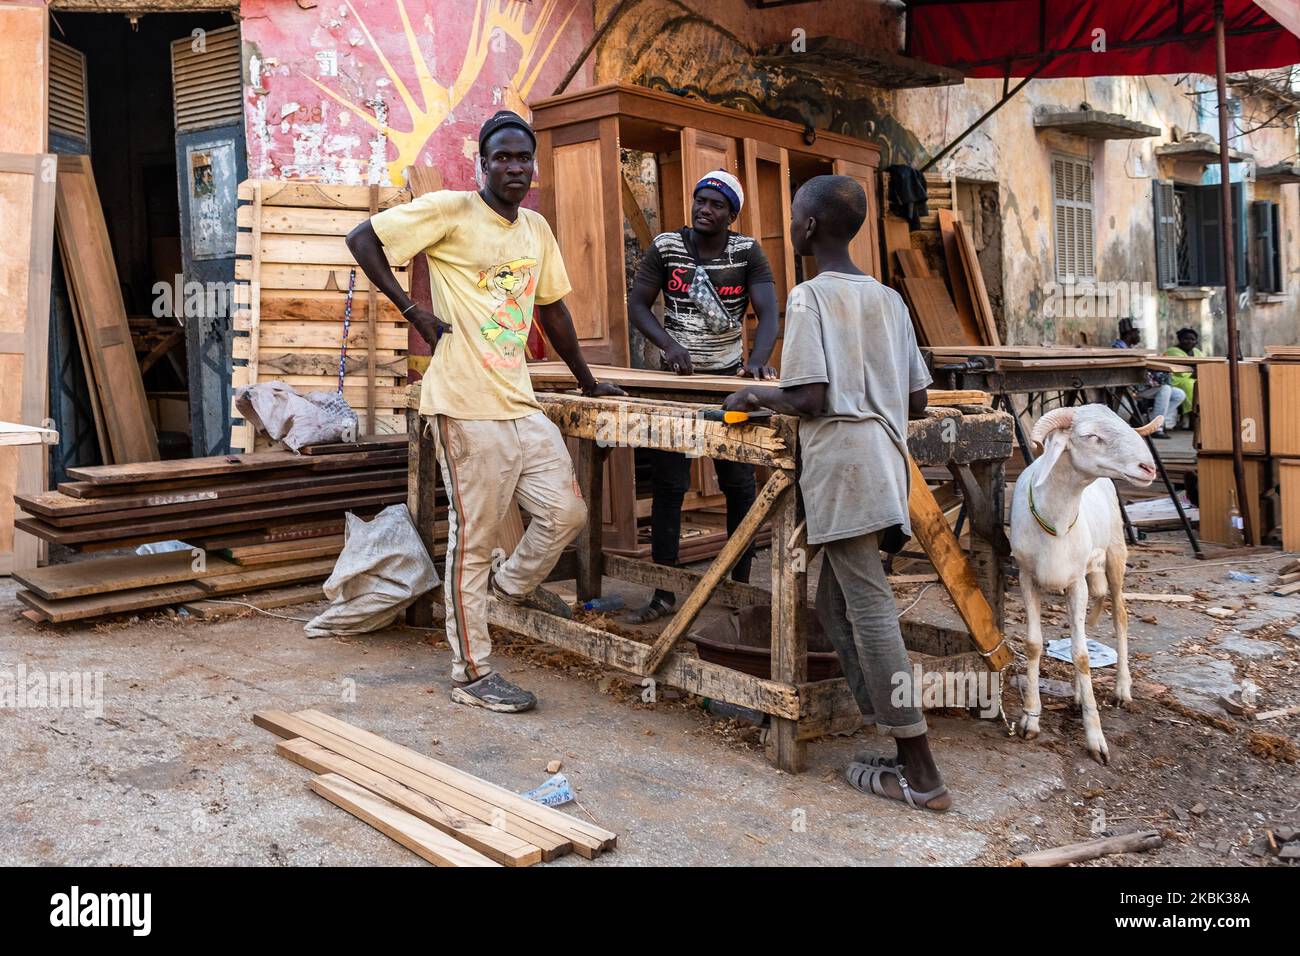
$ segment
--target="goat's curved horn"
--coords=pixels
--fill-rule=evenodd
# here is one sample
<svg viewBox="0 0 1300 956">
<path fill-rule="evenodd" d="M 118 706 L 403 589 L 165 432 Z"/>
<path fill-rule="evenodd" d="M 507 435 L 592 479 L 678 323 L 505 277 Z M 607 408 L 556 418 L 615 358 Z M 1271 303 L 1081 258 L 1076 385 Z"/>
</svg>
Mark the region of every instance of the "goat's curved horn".
<svg viewBox="0 0 1300 956">
<path fill-rule="evenodd" d="M 1072 408 L 1058 408 L 1050 411 L 1041 416 L 1034 425 L 1030 437 L 1033 444 L 1042 446 L 1047 435 L 1053 430 L 1070 428 L 1073 422 L 1074 412 Z"/>
<path fill-rule="evenodd" d="M 1135 429 L 1138 434 L 1144 436 L 1149 436 L 1164 425 L 1164 416 L 1157 416 L 1144 425 Z"/>
</svg>

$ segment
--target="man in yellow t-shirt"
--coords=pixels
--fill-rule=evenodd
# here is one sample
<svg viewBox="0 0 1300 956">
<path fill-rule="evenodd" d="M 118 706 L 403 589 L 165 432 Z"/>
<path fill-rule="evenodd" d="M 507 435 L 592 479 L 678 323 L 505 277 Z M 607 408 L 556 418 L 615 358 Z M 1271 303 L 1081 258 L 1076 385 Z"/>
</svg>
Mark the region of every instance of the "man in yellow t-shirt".
<svg viewBox="0 0 1300 956">
<path fill-rule="evenodd" d="M 520 206 L 532 183 L 536 138 L 529 124 L 515 113 L 502 110 L 485 123 L 478 139 L 483 186 L 478 192 L 437 191 L 376 214 L 348 234 L 348 247 L 371 282 L 400 309 L 430 345 L 433 354 L 421 388 L 420 414 L 433 434 L 449 502 L 445 588 L 447 634 L 452 653 L 453 700 L 505 713 L 533 708 L 537 699 L 490 668 L 487 596 L 571 617 L 569 605 L 540 585 L 588 518 L 563 438 L 534 397 L 526 362 L 526 342 L 535 316 L 555 352 L 568 364 L 586 396 L 623 395 L 615 385 L 597 383 L 583 359 L 569 312 L 561 300 L 571 289 L 556 240 L 542 215 Z M 403 264 L 422 252 L 427 256 L 433 311 L 414 304 L 393 274 L 389 263 Z M 514 552 L 494 569 L 492 552 L 508 509 L 517 503 L 533 517 Z"/>
</svg>

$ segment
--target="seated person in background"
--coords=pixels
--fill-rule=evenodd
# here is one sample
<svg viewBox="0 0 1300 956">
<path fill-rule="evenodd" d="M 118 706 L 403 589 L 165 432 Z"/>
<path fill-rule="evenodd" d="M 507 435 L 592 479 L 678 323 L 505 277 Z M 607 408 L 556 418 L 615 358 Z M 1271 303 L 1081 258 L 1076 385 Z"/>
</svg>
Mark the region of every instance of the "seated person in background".
<svg viewBox="0 0 1300 956">
<path fill-rule="evenodd" d="M 1167 349 L 1165 355 L 1176 359 L 1180 357 L 1204 357 L 1207 353 L 1199 348 L 1199 334 L 1192 328 L 1183 328 L 1178 331 L 1176 336 L 1178 344 Z M 1170 385 L 1184 392 L 1185 397 L 1180 408 L 1181 415 L 1189 416 L 1192 412 L 1195 383 L 1195 371 L 1183 373 L 1175 373 L 1171 375 Z"/>
<path fill-rule="evenodd" d="M 1137 394 L 1140 398 L 1153 400 L 1152 418 L 1162 415 L 1165 422 L 1174 421 L 1170 413 L 1184 401 L 1186 396 L 1182 389 L 1174 387 L 1170 384 L 1170 373 L 1147 370 L 1147 385 L 1137 390 Z M 1141 333 L 1131 318 L 1124 318 L 1119 321 L 1119 337 L 1112 343 L 1112 347 L 1125 349 L 1136 348 L 1141 340 Z M 1158 439 L 1166 439 L 1170 437 L 1165 428 L 1162 427 L 1150 437 Z"/>
</svg>

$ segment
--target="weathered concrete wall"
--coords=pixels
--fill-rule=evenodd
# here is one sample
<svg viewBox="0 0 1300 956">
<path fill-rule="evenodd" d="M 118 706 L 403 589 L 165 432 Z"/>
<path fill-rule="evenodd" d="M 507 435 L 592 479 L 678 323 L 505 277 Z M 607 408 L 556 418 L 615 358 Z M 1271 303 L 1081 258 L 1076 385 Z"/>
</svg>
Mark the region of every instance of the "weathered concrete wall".
<svg viewBox="0 0 1300 956">
<path fill-rule="evenodd" d="M 1075 298 L 1071 315 L 1052 314 L 1044 307 L 1054 288 L 1051 157 L 1055 153 L 1091 159 L 1093 164 L 1097 283 L 1138 283 L 1143 294 L 1134 298 L 1131 313 L 1139 322 L 1145 345 L 1167 347 L 1177 329 L 1190 324 L 1219 355 L 1227 349 L 1222 290 L 1163 292 L 1156 289 L 1152 188 L 1155 178 L 1207 183 L 1218 182 L 1218 168 L 1171 163 L 1154 155 L 1155 148 L 1172 140 L 1173 127 L 1218 135 L 1212 83 L 1208 78 L 1151 76 L 1034 81 L 937 166 L 945 175 L 998 183 L 1003 222 L 1003 265 L 1007 326 L 1013 342 L 1076 342 L 1082 333 L 1090 342 L 1108 344 L 1115 335 L 1117 314 L 1092 315 L 1090 298 Z M 1234 164 L 1234 180 L 1247 173 L 1246 199 L 1273 199 L 1282 202 L 1285 298 L 1276 302 L 1257 302 L 1250 289 L 1238 295 L 1243 352 L 1259 355 L 1266 344 L 1289 344 L 1300 340 L 1300 252 L 1296 247 L 1300 187 L 1250 183 L 1252 173 Z M 937 91 L 905 90 L 894 93 L 895 115 L 928 151 L 916 155 L 921 159 L 951 140 L 998 100 L 1002 82 L 987 79 Z M 1034 111 L 1045 109 L 1078 109 L 1085 101 L 1091 108 L 1118 113 L 1161 129 L 1161 135 L 1147 139 L 1103 141 L 1034 130 Z M 1285 128 L 1270 126 L 1229 138 L 1232 146 L 1267 164 L 1296 154 L 1295 133 Z M 1249 130 L 1277 108 L 1258 97 L 1246 97 L 1242 117 L 1233 119 L 1233 130 Z"/>
<path fill-rule="evenodd" d="M 591 0 L 475 0 L 332 0 L 311 5 L 274 0 L 242 0 L 241 9 L 244 46 L 246 119 L 251 177 L 301 179 L 332 183 L 402 183 L 402 170 L 413 164 L 436 165 L 449 187 L 472 186 L 478 128 L 497 109 L 510 108 L 527 115 L 526 101 L 552 90 L 593 35 Z M 588 65 L 570 87 L 580 89 L 591 77 Z"/>
<path fill-rule="evenodd" d="M 1098 315 L 1093 297 L 1077 297 L 1054 314 L 1048 303 L 1055 288 L 1051 158 L 1057 152 L 1093 161 L 1095 252 L 1098 283 L 1136 283 L 1137 293 L 1119 313 L 1135 315 L 1144 331 L 1144 344 L 1164 347 L 1184 324 L 1202 329 L 1202 339 L 1221 355 L 1225 348 L 1222 288 L 1202 292 L 1160 293 L 1156 288 L 1152 187 L 1155 178 L 1178 178 L 1188 182 L 1217 182 L 1218 168 L 1175 169 L 1155 159 L 1154 147 L 1171 142 L 1173 127 L 1217 135 L 1217 117 L 1209 78 L 1152 76 L 1033 81 L 938 165 L 937 170 L 956 178 L 997 184 L 1002 236 L 1001 279 L 1008 341 L 1015 343 L 1109 342 L 1116 336 L 1117 309 Z M 595 83 L 621 79 L 873 140 L 884 147 L 883 163 L 922 163 L 984 113 L 1001 96 L 1001 81 L 972 81 L 956 87 L 888 90 L 821 80 L 793 68 L 794 57 L 778 64 L 761 55 L 765 48 L 804 36 L 834 35 L 865 46 L 897 50 L 901 33 L 896 9 L 877 3 L 792 5 L 759 12 L 743 0 L 644 0 L 623 14 L 596 50 Z M 1258 355 L 1265 345 L 1300 342 L 1300 187 L 1247 183 L 1247 199 L 1277 199 L 1282 203 L 1285 297 L 1279 302 L 1257 302 L 1248 290 L 1239 298 L 1243 350 Z M 1037 109 L 1076 109 L 1083 103 L 1158 127 L 1162 135 L 1145 140 L 1099 141 L 1035 130 L 1032 117 Z M 1265 128 L 1231 139 L 1233 147 L 1254 154 L 1263 165 L 1296 155 L 1295 130 Z M 1251 96 L 1233 129 L 1248 130 L 1276 108 Z M 615 0 L 598 0 L 596 20 L 601 22 Z"/>
</svg>

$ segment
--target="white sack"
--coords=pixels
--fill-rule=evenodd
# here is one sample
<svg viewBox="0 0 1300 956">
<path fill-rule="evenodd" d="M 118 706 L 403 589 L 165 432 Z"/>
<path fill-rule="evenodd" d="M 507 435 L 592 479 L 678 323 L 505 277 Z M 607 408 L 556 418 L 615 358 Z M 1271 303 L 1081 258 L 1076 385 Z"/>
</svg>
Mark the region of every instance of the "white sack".
<svg viewBox="0 0 1300 956">
<path fill-rule="evenodd" d="M 369 521 L 350 513 L 346 514 L 346 540 L 332 574 L 322 587 L 331 605 L 304 627 L 308 637 L 366 633 L 388 626 L 418 597 L 438 586 L 440 578 L 423 544 L 405 504 L 395 504 L 386 508 Z"/>
<path fill-rule="evenodd" d="M 236 388 L 234 395 L 234 403 L 240 415 L 273 440 L 282 442 L 296 453 L 302 445 L 344 441 L 344 435 L 357 435 L 358 417 L 337 392 L 316 392 L 300 395 L 289 386 L 277 381 Z"/>
</svg>

